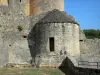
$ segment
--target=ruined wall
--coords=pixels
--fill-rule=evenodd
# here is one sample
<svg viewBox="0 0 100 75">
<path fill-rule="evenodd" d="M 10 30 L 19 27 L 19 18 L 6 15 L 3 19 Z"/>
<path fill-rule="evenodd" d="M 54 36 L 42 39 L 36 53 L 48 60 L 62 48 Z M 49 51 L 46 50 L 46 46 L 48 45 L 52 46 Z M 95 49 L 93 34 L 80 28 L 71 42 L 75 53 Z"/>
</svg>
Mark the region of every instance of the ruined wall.
<svg viewBox="0 0 100 75">
<path fill-rule="evenodd" d="M 82 41 L 86 39 L 86 37 L 83 31 L 80 29 L 79 34 L 80 41 Z"/>
<path fill-rule="evenodd" d="M 89 56 L 99 56 L 100 50 L 100 40 L 98 39 L 86 39 L 82 41 L 81 41 L 80 45 L 81 43 L 81 54 L 85 54 Z"/>
<path fill-rule="evenodd" d="M 98 57 L 100 50 L 100 39 L 94 38 L 96 39 L 87 39 L 85 36 L 85 35 L 81 29 L 80 31 L 80 47 L 81 55 L 95 56 L 97 55 Z"/>
<path fill-rule="evenodd" d="M 80 64 L 84 64 L 85 65 L 80 65 L 80 67 L 87 68 L 91 68 L 94 69 L 92 68 L 96 69 L 100 69 L 99 65 L 98 68 L 96 65 L 98 64 L 95 62 L 100 62 L 100 39 L 94 38 L 96 39 L 88 39 L 86 38 L 84 33 L 82 32 L 84 31 L 81 31 L 81 35 L 80 44 L 80 53 L 81 51 L 80 61 L 88 61 L 86 62 L 80 62 Z M 94 62 L 94 63 L 93 64 L 93 62 Z M 90 65 L 91 65 L 91 66 L 90 67 Z M 94 67 L 94 65 L 95 65 L 95 66 Z"/>
</svg>

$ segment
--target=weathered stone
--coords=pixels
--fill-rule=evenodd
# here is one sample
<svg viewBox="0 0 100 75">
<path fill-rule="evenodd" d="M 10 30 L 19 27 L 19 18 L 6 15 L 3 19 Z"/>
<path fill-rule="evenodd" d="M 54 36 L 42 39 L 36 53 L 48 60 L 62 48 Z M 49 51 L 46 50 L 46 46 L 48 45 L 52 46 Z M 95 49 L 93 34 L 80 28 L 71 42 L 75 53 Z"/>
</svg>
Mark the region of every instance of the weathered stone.
<svg viewBox="0 0 100 75">
<path fill-rule="evenodd" d="M 80 26 L 79 25 L 73 17 L 67 13 L 63 11 L 64 4 L 63 3 L 64 0 L 33 0 L 31 4 L 36 4 L 36 7 L 33 7 L 34 5 L 28 6 L 32 8 L 30 9 L 31 8 L 26 8 L 27 6 L 28 0 L 9 0 L 8 5 L 7 4 L 7 0 L 0 0 L 5 2 L 0 2 L 0 67 L 4 66 L 13 67 L 26 67 L 27 65 L 31 65 L 37 67 L 57 67 L 61 65 L 61 64 L 64 65 L 65 63 L 64 61 L 66 60 L 67 64 L 69 64 L 69 66 L 72 66 L 72 64 L 77 67 L 78 67 L 78 61 L 100 62 L 99 56 L 100 50 L 100 40 L 98 39 L 93 40 L 91 39 L 86 39 L 85 35 L 84 35 L 83 31 L 80 30 Z M 50 50 L 50 39 L 53 39 L 54 50 Z M 38 9 L 39 7 L 39 12 L 38 14 L 36 13 Z M 27 9 L 30 11 L 26 13 L 26 12 Z M 73 62 L 72 63 L 71 65 L 69 61 Z M 26 15 L 30 15 L 31 16 L 26 16 Z M 86 66 L 81 66 L 84 67 Z M 91 67 L 94 68 L 96 67 Z M 30 5 L 30 1 L 29 4 Z"/>
</svg>

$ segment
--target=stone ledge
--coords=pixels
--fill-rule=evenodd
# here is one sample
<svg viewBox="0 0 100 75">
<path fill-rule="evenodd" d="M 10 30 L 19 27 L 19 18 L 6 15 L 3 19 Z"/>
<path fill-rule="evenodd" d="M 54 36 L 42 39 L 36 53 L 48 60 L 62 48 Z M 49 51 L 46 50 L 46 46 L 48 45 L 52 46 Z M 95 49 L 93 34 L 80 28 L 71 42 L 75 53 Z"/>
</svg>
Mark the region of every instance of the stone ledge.
<svg viewBox="0 0 100 75">
<path fill-rule="evenodd" d="M 34 66 L 31 64 L 19 64 L 11 63 L 7 63 L 9 64 L 5 64 L 7 65 L 3 67 L 10 68 L 32 68 Z"/>
</svg>

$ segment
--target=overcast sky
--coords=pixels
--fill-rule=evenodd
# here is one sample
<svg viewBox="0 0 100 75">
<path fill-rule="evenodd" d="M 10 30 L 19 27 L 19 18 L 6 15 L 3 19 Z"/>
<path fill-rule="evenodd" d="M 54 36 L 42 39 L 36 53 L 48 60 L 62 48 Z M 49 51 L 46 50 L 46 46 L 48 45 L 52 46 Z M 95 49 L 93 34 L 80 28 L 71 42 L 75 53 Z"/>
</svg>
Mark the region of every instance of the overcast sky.
<svg viewBox="0 0 100 75">
<path fill-rule="evenodd" d="M 76 21 L 81 25 L 81 29 L 100 29 L 100 0 L 65 0 L 65 11 L 67 12 L 71 15 L 75 17 Z"/>
</svg>

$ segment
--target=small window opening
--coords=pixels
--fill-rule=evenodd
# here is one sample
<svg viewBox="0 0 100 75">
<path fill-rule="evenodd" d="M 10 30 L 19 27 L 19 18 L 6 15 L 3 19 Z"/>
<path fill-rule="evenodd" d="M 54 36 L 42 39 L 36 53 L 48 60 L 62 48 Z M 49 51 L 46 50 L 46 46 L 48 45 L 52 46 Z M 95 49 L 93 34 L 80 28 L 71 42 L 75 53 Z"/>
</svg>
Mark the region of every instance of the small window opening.
<svg viewBox="0 0 100 75">
<path fill-rule="evenodd" d="M 54 50 L 54 37 L 50 37 L 49 40 L 49 42 L 50 52 L 53 52 Z"/>
<path fill-rule="evenodd" d="M 84 40 L 79 40 L 82 42 Z"/>
<path fill-rule="evenodd" d="M 26 34 L 25 36 L 24 34 L 23 38 L 27 38 Z"/>
<path fill-rule="evenodd" d="M 20 1 L 21 3 L 21 0 Z"/>
<path fill-rule="evenodd" d="M 11 46 L 10 44 L 9 46 Z"/>
</svg>

